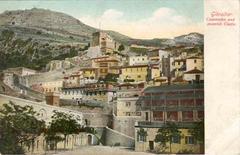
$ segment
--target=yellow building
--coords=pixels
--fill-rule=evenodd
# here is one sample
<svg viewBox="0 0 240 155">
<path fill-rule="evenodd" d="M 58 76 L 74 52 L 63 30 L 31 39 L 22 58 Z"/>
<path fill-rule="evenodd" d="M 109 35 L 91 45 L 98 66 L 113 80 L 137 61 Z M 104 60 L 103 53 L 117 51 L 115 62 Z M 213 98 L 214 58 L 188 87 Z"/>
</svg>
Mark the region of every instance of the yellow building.
<svg viewBox="0 0 240 155">
<path fill-rule="evenodd" d="M 147 81 L 148 70 L 148 66 L 146 65 L 137 65 L 135 66 L 129 66 L 121 67 L 121 69 L 120 80 L 124 82 L 143 82 Z"/>
<path fill-rule="evenodd" d="M 83 78 L 88 79 L 96 79 L 98 77 L 98 73 L 96 72 L 98 72 L 98 68 L 91 67 L 93 68 L 81 68 L 80 72 L 81 70 L 82 72 L 82 74 Z"/>
<path fill-rule="evenodd" d="M 107 74 L 111 73 L 116 74 L 114 73 L 119 74 L 117 69 L 113 69 L 117 67 L 118 67 L 119 63 L 119 61 L 116 57 L 110 56 L 106 56 L 102 57 L 94 58 L 92 60 L 92 67 L 93 67 L 97 68 L 98 76 L 98 78 L 105 78 Z"/>
<path fill-rule="evenodd" d="M 155 127 L 146 127 L 148 126 L 146 125 L 142 125 L 138 123 L 136 127 L 135 125 L 135 151 L 144 152 L 148 151 L 155 152 L 162 152 L 160 144 L 161 143 L 155 142 L 155 138 L 157 134 L 159 127 L 156 127 L 156 126 L 161 124 L 155 124 Z M 203 149 L 201 145 L 197 142 L 196 141 L 189 131 L 189 125 L 185 125 L 187 126 L 178 129 L 181 133 L 180 132 L 181 136 L 179 137 L 174 137 L 172 138 L 171 149 L 171 153 L 203 153 Z M 166 144 L 167 148 L 163 151 L 167 152 L 170 152 L 170 144 L 169 142 Z M 147 134 L 141 134 L 141 132 L 145 132 Z"/>
<path fill-rule="evenodd" d="M 119 76 L 120 72 L 120 68 L 122 67 L 118 66 L 112 66 L 114 67 L 109 67 L 108 73 L 113 74 L 118 74 Z"/>
</svg>

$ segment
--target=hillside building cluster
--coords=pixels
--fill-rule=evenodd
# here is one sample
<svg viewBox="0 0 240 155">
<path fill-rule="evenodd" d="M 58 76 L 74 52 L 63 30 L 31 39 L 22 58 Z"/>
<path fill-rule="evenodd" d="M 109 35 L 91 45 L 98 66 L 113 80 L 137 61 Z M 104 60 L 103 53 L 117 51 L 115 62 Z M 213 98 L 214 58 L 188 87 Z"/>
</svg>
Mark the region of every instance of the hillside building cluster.
<svg viewBox="0 0 240 155">
<path fill-rule="evenodd" d="M 194 123 L 203 121 L 204 117 L 204 73 L 203 52 L 199 52 L 192 53 L 182 52 L 179 54 L 173 53 L 172 51 L 158 48 L 152 48 L 145 54 L 140 54 L 130 55 L 124 54 L 119 51 L 119 47 L 121 44 L 114 40 L 111 36 L 104 32 L 97 32 L 93 34 L 89 49 L 85 52 L 88 58 L 89 65 L 78 69 L 70 74 L 64 74 L 64 78 L 56 80 L 41 82 L 37 82 L 30 86 L 33 90 L 46 94 L 51 92 L 60 94 L 60 99 L 69 100 L 74 105 L 80 105 L 86 103 L 96 103 L 103 106 L 108 105 L 112 105 L 112 129 L 116 130 L 135 139 L 135 151 L 154 151 L 159 147 L 159 143 L 154 141 L 159 128 L 164 128 L 167 122 L 173 122 L 177 125 L 183 136 L 179 137 L 173 137 L 172 146 L 172 153 L 178 153 L 184 150 L 188 150 L 194 153 L 203 153 L 202 145 L 188 131 L 194 127 Z M 71 63 L 68 61 L 53 61 L 46 66 L 51 70 L 71 68 Z M 11 70 L 4 72 L 4 82 L 11 85 Z M 22 74 L 35 74 L 35 72 L 23 70 Z M 74 58 L 78 61 L 82 61 L 81 58 Z M 140 134 L 142 130 L 147 134 Z"/>
</svg>

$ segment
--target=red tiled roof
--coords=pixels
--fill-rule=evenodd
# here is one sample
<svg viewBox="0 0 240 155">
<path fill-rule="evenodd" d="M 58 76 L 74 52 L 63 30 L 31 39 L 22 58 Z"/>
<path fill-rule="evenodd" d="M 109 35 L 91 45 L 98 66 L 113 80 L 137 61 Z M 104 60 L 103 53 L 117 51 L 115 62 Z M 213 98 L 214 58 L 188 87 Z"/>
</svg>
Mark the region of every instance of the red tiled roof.
<svg viewBox="0 0 240 155">
<path fill-rule="evenodd" d="M 202 71 L 197 69 L 193 69 L 193 70 L 188 71 L 183 74 L 192 74 L 201 73 L 205 73 Z"/>
</svg>

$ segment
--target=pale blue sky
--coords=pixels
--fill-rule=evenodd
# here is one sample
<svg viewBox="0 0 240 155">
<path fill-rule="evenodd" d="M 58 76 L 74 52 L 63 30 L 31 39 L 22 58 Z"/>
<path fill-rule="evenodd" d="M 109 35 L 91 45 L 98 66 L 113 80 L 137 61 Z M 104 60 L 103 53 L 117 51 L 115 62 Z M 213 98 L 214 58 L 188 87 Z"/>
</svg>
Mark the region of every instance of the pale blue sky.
<svg viewBox="0 0 240 155">
<path fill-rule="evenodd" d="M 39 8 L 43 8 L 66 13 L 75 17 L 79 19 L 89 25 L 96 27 L 100 21 L 102 25 L 103 29 L 110 29 L 122 32 L 123 33 L 128 33 L 125 35 L 130 35 L 134 37 L 138 36 L 139 32 L 144 30 L 144 27 L 138 27 L 132 26 L 142 24 L 148 22 L 153 31 L 163 23 L 167 26 L 166 21 L 173 25 L 182 26 L 182 29 L 180 31 L 193 28 L 183 28 L 183 26 L 187 26 L 191 25 L 195 27 L 203 22 L 204 9 L 203 6 L 203 0 L 48 0 L 44 0 L 12 1 L 14 0 L 6 1 L 2 0 L 0 3 L 0 14 L 6 10 L 29 9 L 35 7 Z M 148 38 L 157 37 L 163 33 L 159 31 L 148 35 L 148 31 L 145 35 L 139 35 L 139 37 L 144 38 Z M 129 23 L 131 28 L 137 32 L 131 32 L 127 31 L 123 24 L 128 24 Z M 179 25 L 178 19 L 186 21 L 185 25 L 182 21 Z M 108 14 L 111 14 L 111 21 L 105 20 L 104 19 L 110 18 Z M 167 20 L 172 17 L 177 20 L 171 21 Z M 171 37 L 171 33 L 164 35 L 170 37 Z M 150 22 L 156 22 L 160 22 L 155 24 Z M 163 14 L 167 17 L 162 18 Z M 168 28 L 166 26 L 160 28 Z M 172 34 L 173 36 L 176 32 Z M 121 31 L 121 27 L 123 27 Z M 195 30 L 196 28 L 192 29 Z"/>
</svg>

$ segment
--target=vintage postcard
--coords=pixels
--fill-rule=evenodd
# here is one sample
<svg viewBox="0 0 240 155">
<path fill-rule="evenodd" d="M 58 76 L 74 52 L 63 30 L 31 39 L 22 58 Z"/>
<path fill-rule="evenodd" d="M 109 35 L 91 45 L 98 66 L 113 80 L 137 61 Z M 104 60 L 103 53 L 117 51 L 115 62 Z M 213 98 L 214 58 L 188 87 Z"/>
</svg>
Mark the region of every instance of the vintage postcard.
<svg viewBox="0 0 240 155">
<path fill-rule="evenodd" d="M 240 154 L 239 144 L 240 132 L 239 110 L 240 96 L 239 25 L 239 0 L 137 0 L 40 0 L 0 0 L 0 154 L 20 154 L 89 155 L 97 154 L 112 155 L 183 154 Z"/>
</svg>

